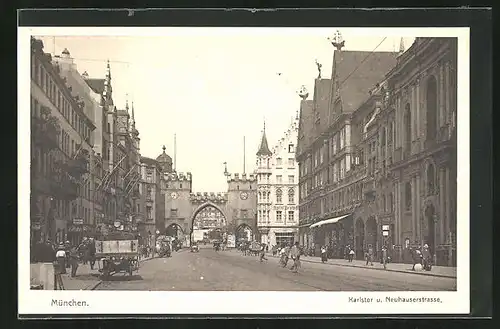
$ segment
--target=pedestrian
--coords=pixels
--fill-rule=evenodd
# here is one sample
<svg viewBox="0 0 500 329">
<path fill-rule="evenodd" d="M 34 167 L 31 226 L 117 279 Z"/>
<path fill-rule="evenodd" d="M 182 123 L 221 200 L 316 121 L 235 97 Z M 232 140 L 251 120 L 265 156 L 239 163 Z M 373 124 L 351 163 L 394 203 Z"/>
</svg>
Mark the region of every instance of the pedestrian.
<svg viewBox="0 0 500 329">
<path fill-rule="evenodd" d="M 369 246 L 368 244 L 368 249 L 366 253 L 366 265 L 368 265 L 370 263 L 371 266 L 373 266 L 373 248 L 371 244 Z"/>
<path fill-rule="evenodd" d="M 383 245 L 382 252 L 382 261 L 384 269 L 388 268 L 387 267 L 387 248 L 384 246 Z"/>
<path fill-rule="evenodd" d="M 91 270 L 93 270 L 95 265 L 95 261 L 96 249 L 95 242 L 94 238 L 90 238 L 89 241 L 88 247 L 88 251 L 90 266 Z"/>
<path fill-rule="evenodd" d="M 291 268 L 289 269 L 295 273 L 297 273 L 299 268 L 300 268 L 300 251 L 298 247 L 298 242 L 296 242 L 294 246 L 290 249 L 290 255 L 293 261 L 293 264 Z"/>
<path fill-rule="evenodd" d="M 79 257 L 79 253 L 78 248 L 74 247 L 72 247 L 70 251 L 70 255 L 71 273 L 71 277 L 75 277 L 76 275 L 79 264 L 78 265 Z"/>
<path fill-rule="evenodd" d="M 321 259 L 322 263 L 325 263 L 327 260 L 327 251 L 325 246 L 322 246 L 321 249 Z"/>
<path fill-rule="evenodd" d="M 431 265 L 431 258 L 432 260 L 430 249 L 429 251 L 429 247 L 426 243 L 423 247 L 422 253 L 423 267 L 426 271 L 430 271 L 432 266 Z"/>
<path fill-rule="evenodd" d="M 56 252 L 56 256 L 58 267 L 59 273 L 62 274 L 66 274 L 66 264 L 65 266 L 66 260 L 66 254 L 64 245 L 61 243 L 58 248 L 58 251 Z"/>
<path fill-rule="evenodd" d="M 260 262 L 262 262 L 264 260 L 268 260 L 265 256 L 265 254 L 267 246 L 266 244 L 262 244 L 260 252 Z"/>
<path fill-rule="evenodd" d="M 349 252 L 349 262 L 353 262 L 354 254 L 355 256 L 355 252 L 352 248 Z"/>
</svg>

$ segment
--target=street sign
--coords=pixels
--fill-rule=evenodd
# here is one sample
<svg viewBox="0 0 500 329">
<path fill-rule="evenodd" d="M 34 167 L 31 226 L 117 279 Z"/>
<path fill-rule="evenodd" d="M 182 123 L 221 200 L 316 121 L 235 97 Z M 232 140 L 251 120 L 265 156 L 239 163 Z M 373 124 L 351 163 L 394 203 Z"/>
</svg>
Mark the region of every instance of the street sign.
<svg viewBox="0 0 500 329">
<path fill-rule="evenodd" d="M 389 225 L 382 225 L 382 230 L 385 231 L 389 231 Z"/>
<path fill-rule="evenodd" d="M 73 218 L 73 224 L 76 225 L 82 225 L 84 221 L 83 222 L 83 218 Z"/>
<path fill-rule="evenodd" d="M 383 231 L 383 236 L 388 236 L 389 234 L 389 232 L 387 231 Z"/>
</svg>

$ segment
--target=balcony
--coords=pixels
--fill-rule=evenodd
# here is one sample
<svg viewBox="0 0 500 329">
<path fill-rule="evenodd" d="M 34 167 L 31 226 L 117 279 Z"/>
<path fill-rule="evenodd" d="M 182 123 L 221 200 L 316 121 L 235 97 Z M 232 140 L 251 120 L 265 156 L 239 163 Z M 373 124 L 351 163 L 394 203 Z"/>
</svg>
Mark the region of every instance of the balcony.
<svg viewBox="0 0 500 329">
<path fill-rule="evenodd" d="M 32 125 L 31 129 L 32 133 L 32 139 L 34 144 L 39 146 L 43 149 L 47 151 L 58 148 L 59 145 L 58 140 L 58 136 L 60 132 L 60 127 L 57 118 L 47 115 L 42 118 L 32 117 Z"/>
<path fill-rule="evenodd" d="M 79 154 L 73 159 L 69 160 L 65 166 L 68 173 L 70 175 L 76 179 L 80 179 L 83 175 L 88 173 L 89 161 L 89 155 L 87 150 L 81 150 Z"/>
</svg>

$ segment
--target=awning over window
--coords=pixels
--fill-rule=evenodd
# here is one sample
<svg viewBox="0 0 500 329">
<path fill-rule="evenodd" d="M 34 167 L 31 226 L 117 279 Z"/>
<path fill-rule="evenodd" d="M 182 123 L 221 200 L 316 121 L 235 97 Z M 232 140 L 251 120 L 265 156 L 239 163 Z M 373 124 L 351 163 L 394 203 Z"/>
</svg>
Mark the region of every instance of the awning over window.
<svg viewBox="0 0 500 329">
<path fill-rule="evenodd" d="M 327 219 L 313 224 L 309 227 L 312 228 L 319 227 L 323 225 L 336 223 L 344 218 L 349 216 L 351 214 L 346 214 L 348 215 L 345 215 L 333 218 Z"/>
</svg>

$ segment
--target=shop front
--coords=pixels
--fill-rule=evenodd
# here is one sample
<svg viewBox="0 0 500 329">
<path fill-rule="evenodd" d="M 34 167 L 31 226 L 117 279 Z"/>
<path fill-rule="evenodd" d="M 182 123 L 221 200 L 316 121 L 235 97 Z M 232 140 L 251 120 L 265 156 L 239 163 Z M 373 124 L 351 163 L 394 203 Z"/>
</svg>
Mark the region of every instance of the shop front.
<svg viewBox="0 0 500 329">
<path fill-rule="evenodd" d="M 310 226 L 311 230 L 313 230 L 314 238 L 314 254 L 319 255 L 321 246 L 327 246 L 329 257 L 334 258 L 344 258 L 346 249 L 348 246 L 352 248 L 354 243 L 353 234 L 353 223 L 351 214 L 347 214 L 335 217 L 320 221 Z"/>
<path fill-rule="evenodd" d="M 90 237 L 94 235 L 95 231 L 91 225 L 85 224 L 71 224 L 67 229 L 67 239 L 70 243 L 70 244 L 74 246 L 78 246 L 82 241 L 84 237 Z"/>
</svg>

